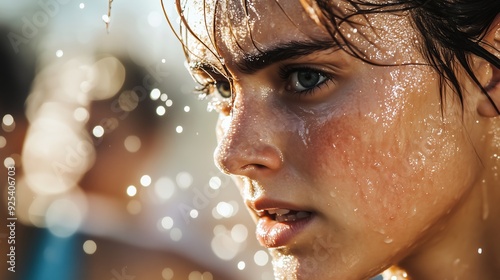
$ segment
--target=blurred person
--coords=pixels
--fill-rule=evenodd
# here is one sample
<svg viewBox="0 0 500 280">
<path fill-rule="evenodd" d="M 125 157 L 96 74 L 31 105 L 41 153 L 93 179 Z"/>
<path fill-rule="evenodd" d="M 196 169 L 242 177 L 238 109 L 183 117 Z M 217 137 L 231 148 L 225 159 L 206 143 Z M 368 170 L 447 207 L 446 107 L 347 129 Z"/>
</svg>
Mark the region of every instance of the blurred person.
<svg viewBox="0 0 500 280">
<path fill-rule="evenodd" d="M 18 180 L 22 175 L 22 171 L 20 163 L 20 157 L 28 123 L 24 114 L 25 106 L 25 101 L 30 91 L 31 84 L 35 74 L 35 64 L 33 50 L 28 47 L 17 53 L 8 40 L 1 39 L 0 42 L 0 60 L 2 64 L 0 68 L 0 161 L 1 168 L 0 177 L 0 183 L 1 191 L 0 196 L 1 202 L 0 217 L 3 226 L 0 231 L 0 246 L 2 250 L 0 257 L 0 276 L 9 274 L 8 270 L 10 257 L 11 246 L 16 246 L 15 257 L 16 263 L 22 265 L 22 259 L 27 256 L 23 252 L 26 244 L 18 240 L 27 240 L 31 237 L 21 230 L 19 230 L 20 225 L 16 222 L 16 228 L 13 229 L 16 239 L 9 239 L 11 232 L 10 228 L 6 227 L 7 223 L 7 218 L 11 217 L 8 210 L 8 189 L 9 185 L 8 172 L 8 167 L 16 166 L 14 176 L 10 177 L 14 180 Z M 10 27 L 6 25 L 0 25 L 0 38 L 6 38 L 11 31 Z M 19 206 L 19 200 L 15 200 L 15 206 Z M 0 279 L 9 279 L 6 275 Z"/>
<path fill-rule="evenodd" d="M 197 263 L 185 255 L 171 251 L 163 245 L 156 248 L 145 247 L 141 238 L 149 238 L 138 234 L 158 229 L 154 228 L 137 229 L 144 226 L 141 221 L 141 198 L 133 199 L 127 193 L 127 187 L 138 184 L 140 177 L 152 169 L 158 159 L 158 143 L 167 144 L 169 138 L 161 127 L 167 123 L 156 113 L 157 103 L 148 96 L 152 89 L 149 83 L 144 83 L 145 71 L 127 59 L 120 59 L 108 54 L 96 56 L 82 56 L 56 61 L 39 71 L 28 99 L 26 113 L 30 126 L 23 126 L 21 121 L 16 122 L 19 138 L 6 140 L 9 145 L 0 150 L 8 155 L 14 154 L 16 170 L 17 194 L 19 221 L 16 225 L 16 273 L 10 272 L 5 268 L 1 273 L 3 279 L 41 280 L 46 279 L 108 279 L 124 277 L 139 279 L 186 279 L 194 270 L 216 279 L 232 279 L 219 272 Z M 2 105 L 6 105 L 16 120 L 24 119 L 24 105 L 29 86 L 21 83 L 26 91 L 18 90 L 19 94 L 13 95 L 2 94 Z M 2 216 L 6 214 L 5 194 L 2 194 Z M 5 87 L 12 86 L 16 79 L 7 79 Z M 8 258 L 2 251 L 2 259 L 4 265 Z M 7 59 L 17 58 L 7 53 Z"/>
</svg>

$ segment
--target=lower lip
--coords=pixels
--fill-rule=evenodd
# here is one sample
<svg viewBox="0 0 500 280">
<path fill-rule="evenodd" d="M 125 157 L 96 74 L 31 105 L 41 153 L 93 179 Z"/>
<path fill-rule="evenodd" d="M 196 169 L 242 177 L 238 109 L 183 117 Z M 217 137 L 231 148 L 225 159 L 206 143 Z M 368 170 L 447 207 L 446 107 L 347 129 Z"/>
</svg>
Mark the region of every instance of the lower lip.
<svg viewBox="0 0 500 280">
<path fill-rule="evenodd" d="M 261 217 L 258 221 L 257 225 L 256 234 L 258 241 L 264 246 L 268 248 L 274 248 L 281 247 L 286 245 L 296 236 L 305 229 L 312 220 L 314 216 L 312 214 L 310 217 L 291 222 L 278 222 L 274 220 L 267 216 Z"/>
</svg>

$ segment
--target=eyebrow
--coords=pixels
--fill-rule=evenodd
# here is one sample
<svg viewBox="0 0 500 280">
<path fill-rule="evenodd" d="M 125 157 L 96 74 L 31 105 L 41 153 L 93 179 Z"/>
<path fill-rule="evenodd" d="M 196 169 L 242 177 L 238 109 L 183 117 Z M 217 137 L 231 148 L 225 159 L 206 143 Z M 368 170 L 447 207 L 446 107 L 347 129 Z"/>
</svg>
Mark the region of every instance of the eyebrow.
<svg viewBox="0 0 500 280">
<path fill-rule="evenodd" d="M 246 54 L 236 61 L 235 62 L 235 66 L 239 72 L 247 74 L 253 74 L 269 66 L 282 61 L 312 54 L 316 52 L 328 50 L 334 48 L 338 49 L 340 48 L 334 41 L 328 40 L 315 40 L 313 41 L 294 41 L 276 45 L 267 50 L 261 51 L 255 54 Z M 194 64 L 194 66 L 190 67 L 192 71 L 201 70 L 207 73 L 221 72 L 212 64 L 203 62 L 198 62 Z"/>
<path fill-rule="evenodd" d="M 322 41 L 317 40 L 313 41 L 294 41 L 276 45 L 268 50 L 262 51 L 256 54 L 248 54 L 243 56 L 241 60 L 234 62 L 239 71 L 248 74 L 252 74 L 271 65 L 282 61 L 312 54 L 316 52 L 331 49 L 335 47 L 338 48 L 337 44 L 331 40 L 327 41 Z"/>
</svg>

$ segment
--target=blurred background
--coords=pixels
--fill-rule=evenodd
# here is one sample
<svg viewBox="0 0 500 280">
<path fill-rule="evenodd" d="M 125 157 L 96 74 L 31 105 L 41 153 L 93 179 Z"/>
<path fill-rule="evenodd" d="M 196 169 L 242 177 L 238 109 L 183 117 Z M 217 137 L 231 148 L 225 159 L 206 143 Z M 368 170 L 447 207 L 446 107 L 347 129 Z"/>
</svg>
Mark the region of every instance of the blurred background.
<svg viewBox="0 0 500 280">
<path fill-rule="evenodd" d="M 273 279 L 269 255 L 255 240 L 253 223 L 248 215 L 232 182 L 214 167 L 212 156 L 215 145 L 214 129 L 216 114 L 207 112 L 207 104 L 192 93 L 195 85 L 184 67 L 184 58 L 180 45 L 173 36 L 166 22 L 159 0 L 128 1 L 122 0 L 112 2 L 110 15 L 108 1 L 43 0 L 0 1 L 0 180 L 1 192 L 0 214 L 0 279 L 29 280 L 73 280 L 101 279 L 130 280 L 181 279 L 196 280 L 219 279 L 244 280 Z M 174 15 L 173 7 L 165 6 L 167 13 Z"/>
</svg>

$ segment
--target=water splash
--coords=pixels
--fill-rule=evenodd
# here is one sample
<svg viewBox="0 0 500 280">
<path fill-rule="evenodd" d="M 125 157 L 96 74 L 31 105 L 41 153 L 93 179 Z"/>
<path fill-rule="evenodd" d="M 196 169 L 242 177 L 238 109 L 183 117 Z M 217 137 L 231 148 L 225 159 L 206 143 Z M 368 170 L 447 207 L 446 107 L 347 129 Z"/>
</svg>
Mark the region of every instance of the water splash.
<svg viewBox="0 0 500 280">
<path fill-rule="evenodd" d="M 107 14 L 102 16 L 102 18 L 106 25 L 106 30 L 109 34 L 109 29 L 111 13 L 112 5 L 113 0 L 109 0 L 108 3 L 108 10 Z"/>
</svg>

